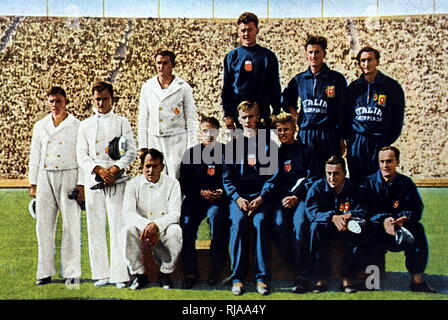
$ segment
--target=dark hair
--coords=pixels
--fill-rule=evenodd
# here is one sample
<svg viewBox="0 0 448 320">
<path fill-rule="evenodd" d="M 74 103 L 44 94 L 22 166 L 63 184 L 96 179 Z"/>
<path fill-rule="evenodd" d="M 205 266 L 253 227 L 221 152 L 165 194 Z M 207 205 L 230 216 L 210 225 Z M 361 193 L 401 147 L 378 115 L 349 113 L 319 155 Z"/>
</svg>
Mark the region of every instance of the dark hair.
<svg viewBox="0 0 448 320">
<path fill-rule="evenodd" d="M 154 56 L 154 59 L 156 59 L 158 55 L 163 56 L 167 56 L 171 59 L 170 60 L 174 67 L 175 65 L 175 60 L 176 56 L 174 52 L 167 50 L 158 50 Z"/>
<path fill-rule="evenodd" d="M 205 117 L 201 119 L 200 123 L 207 123 L 211 125 L 213 127 L 217 129 L 220 129 L 220 124 L 218 120 L 214 117 Z"/>
<path fill-rule="evenodd" d="M 114 94 L 113 87 L 110 83 L 104 81 L 100 81 L 93 84 L 92 89 L 92 94 L 94 94 L 94 92 L 102 92 L 103 90 L 107 90 L 110 94 L 113 101 Z"/>
<path fill-rule="evenodd" d="M 50 96 L 59 94 L 62 95 L 67 101 L 66 91 L 62 88 L 58 86 L 53 86 L 55 87 L 51 87 L 47 92 L 47 97 Z"/>
<path fill-rule="evenodd" d="M 360 62 L 360 58 L 362 53 L 367 52 L 373 52 L 375 56 L 375 59 L 379 61 L 380 59 L 380 52 L 377 50 L 371 47 L 363 47 L 358 53 L 356 59 L 359 64 Z"/>
<path fill-rule="evenodd" d="M 326 51 L 327 45 L 327 40 L 325 37 L 319 36 L 308 36 L 307 41 L 306 39 L 305 50 L 306 50 L 308 45 L 320 45 L 324 51 Z"/>
<path fill-rule="evenodd" d="M 141 164 L 143 167 L 145 160 L 145 159 L 148 154 L 155 160 L 159 159 L 161 164 L 163 164 L 164 159 L 163 152 L 162 154 L 159 150 L 152 148 L 143 151 L 140 157 Z"/>
<path fill-rule="evenodd" d="M 259 18 L 253 13 L 249 12 L 243 12 L 239 17 L 237 21 L 237 25 L 242 24 L 240 23 L 247 24 L 253 22 L 258 29 Z"/>
<path fill-rule="evenodd" d="M 324 163 L 327 165 L 336 165 L 340 164 L 342 169 L 343 169 L 343 172 L 346 173 L 346 164 L 345 160 L 342 156 L 338 155 L 333 155 Z"/>
<path fill-rule="evenodd" d="M 381 148 L 379 152 L 383 151 L 392 150 L 394 152 L 396 160 L 399 161 L 400 156 L 400 152 L 398 148 L 394 146 L 385 146 Z"/>
</svg>

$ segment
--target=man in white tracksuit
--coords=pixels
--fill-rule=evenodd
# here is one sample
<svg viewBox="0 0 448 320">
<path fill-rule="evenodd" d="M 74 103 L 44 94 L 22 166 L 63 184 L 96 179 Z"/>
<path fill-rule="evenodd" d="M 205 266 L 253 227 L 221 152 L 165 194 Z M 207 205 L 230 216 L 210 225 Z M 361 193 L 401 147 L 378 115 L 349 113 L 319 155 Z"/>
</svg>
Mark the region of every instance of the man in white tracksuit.
<svg viewBox="0 0 448 320">
<path fill-rule="evenodd" d="M 156 239 L 152 245 L 154 259 L 160 266 L 158 282 L 162 288 L 171 289 L 173 285 L 169 275 L 174 271 L 175 265 L 182 247 L 182 231 L 179 224 L 181 205 L 181 191 L 179 182 L 174 178 L 163 173 L 164 166 L 162 153 L 155 149 L 149 149 L 140 156 L 144 173 L 134 178 L 127 183 L 124 198 L 123 213 L 125 224 L 122 235 L 123 239 L 122 251 L 131 274 L 136 276 L 130 288 L 135 290 L 143 288 L 148 282 L 141 256 L 141 240 L 145 241 L 149 238 Z"/>
<path fill-rule="evenodd" d="M 173 69 L 175 65 L 175 54 L 170 51 L 160 51 L 155 54 L 157 76 L 150 79 L 143 84 L 140 95 L 138 122 L 138 147 L 141 152 L 150 148 L 154 148 L 161 151 L 164 154 L 166 163 L 166 173 L 174 177 L 179 178 L 180 165 L 184 152 L 189 148 L 197 144 L 198 126 L 195 103 L 190 85 L 185 81 L 173 74 Z"/>
<path fill-rule="evenodd" d="M 114 283 L 117 288 L 124 288 L 126 283 L 129 279 L 127 268 L 120 250 L 119 239 L 120 232 L 123 226 L 122 211 L 122 204 L 126 178 L 123 172 L 135 160 L 136 152 L 132 129 L 128 120 L 124 117 L 117 115 L 112 111 L 113 97 L 113 87 L 108 82 L 95 83 L 92 89 L 95 115 L 81 122 L 78 135 L 77 152 L 78 162 L 85 173 L 87 224 L 89 244 L 89 255 L 92 274 L 92 279 L 97 280 L 94 286 L 103 286 L 109 283 Z M 108 153 L 109 142 L 115 138 L 123 136 L 127 139 L 127 152 L 117 160 L 113 160 Z M 106 213 L 109 224 L 110 244 L 110 264 L 108 257 L 108 248 L 106 234 Z M 101 177 L 106 187 L 91 191 L 91 187 L 99 184 L 95 178 Z"/>
<path fill-rule="evenodd" d="M 36 285 L 44 285 L 51 282 L 51 277 L 56 274 L 55 261 L 55 234 L 58 210 L 60 210 L 62 218 L 62 232 L 61 257 L 62 277 L 66 279 L 66 284 L 73 284 L 78 281 L 81 275 L 81 210 L 77 201 L 69 199 L 68 195 L 76 188 L 78 192 L 78 201 L 83 200 L 82 174 L 78 174 L 78 164 L 76 158 L 76 143 L 79 120 L 69 113 L 66 107 L 68 103 L 65 90 L 60 87 L 52 87 L 47 93 L 47 103 L 50 109 L 51 113 L 36 123 L 33 129 L 29 166 L 30 195 L 36 198 L 36 232 L 38 244 L 38 253 L 37 280 Z"/>
</svg>

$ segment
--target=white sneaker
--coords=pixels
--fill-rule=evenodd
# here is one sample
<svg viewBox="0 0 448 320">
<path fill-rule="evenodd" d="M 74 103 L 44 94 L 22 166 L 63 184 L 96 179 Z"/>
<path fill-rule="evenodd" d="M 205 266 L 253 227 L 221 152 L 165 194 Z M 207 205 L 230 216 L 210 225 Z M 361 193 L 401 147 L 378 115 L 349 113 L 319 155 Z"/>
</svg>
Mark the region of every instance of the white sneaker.
<svg viewBox="0 0 448 320">
<path fill-rule="evenodd" d="M 101 287 L 107 285 L 109 283 L 109 279 L 107 278 L 103 279 L 101 279 L 97 280 L 94 284 L 94 286 L 99 287 Z"/>
<path fill-rule="evenodd" d="M 238 296 L 241 295 L 245 292 L 245 288 L 243 283 L 241 282 L 237 282 L 233 283 L 231 291 L 234 295 Z"/>
<path fill-rule="evenodd" d="M 115 285 L 117 289 L 122 289 L 126 287 L 126 284 L 122 282 L 118 283 L 115 284 Z"/>
</svg>

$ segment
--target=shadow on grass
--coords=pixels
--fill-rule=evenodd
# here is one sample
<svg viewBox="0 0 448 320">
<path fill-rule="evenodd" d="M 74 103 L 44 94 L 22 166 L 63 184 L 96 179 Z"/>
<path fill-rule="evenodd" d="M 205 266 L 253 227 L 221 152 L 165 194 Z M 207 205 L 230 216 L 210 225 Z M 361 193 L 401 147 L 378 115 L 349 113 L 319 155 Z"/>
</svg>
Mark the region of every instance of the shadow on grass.
<svg viewBox="0 0 448 320">
<path fill-rule="evenodd" d="M 409 273 L 405 272 L 386 272 L 385 276 L 381 278 L 380 287 L 380 291 L 387 291 L 410 292 L 410 283 L 411 277 Z M 448 294 L 448 276 L 440 275 L 431 275 L 425 274 L 424 279 L 440 294 Z M 287 293 L 291 292 L 293 281 L 281 280 L 270 281 L 270 286 L 273 292 L 282 292 Z M 190 290 L 231 290 L 231 284 L 217 284 L 213 286 L 210 286 L 204 282 L 200 281 Z M 341 280 L 330 280 L 327 282 L 330 292 L 340 292 Z M 254 281 L 247 281 L 245 284 L 247 292 L 256 292 L 256 285 Z M 180 289 L 182 283 L 178 282 L 175 282 L 175 288 Z"/>
</svg>

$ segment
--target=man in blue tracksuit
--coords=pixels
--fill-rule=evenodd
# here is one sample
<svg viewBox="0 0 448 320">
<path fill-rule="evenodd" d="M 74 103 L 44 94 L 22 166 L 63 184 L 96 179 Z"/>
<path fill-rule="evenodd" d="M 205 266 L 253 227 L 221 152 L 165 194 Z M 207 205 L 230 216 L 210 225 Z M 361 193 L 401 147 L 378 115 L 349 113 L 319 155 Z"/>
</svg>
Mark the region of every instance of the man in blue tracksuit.
<svg viewBox="0 0 448 320">
<path fill-rule="evenodd" d="M 351 179 L 357 182 L 378 170 L 378 151 L 384 146 L 393 144 L 400 135 L 403 125 L 405 101 L 403 89 L 398 82 L 377 70 L 381 54 L 375 49 L 366 46 L 360 50 L 357 56 L 357 60 L 362 72 L 360 78 L 352 82 L 348 88 L 348 107 L 345 127 L 348 149 L 347 159 Z"/>
<path fill-rule="evenodd" d="M 345 153 L 345 148 L 341 134 L 344 115 L 346 108 L 346 96 L 347 82 L 343 75 L 329 68 L 324 62 L 326 54 L 327 38 L 312 36 L 307 39 L 305 46 L 306 54 L 309 67 L 306 71 L 298 74 L 289 82 L 282 94 L 282 108 L 293 115 L 298 121 L 299 129 L 299 136 L 302 143 L 310 147 L 315 156 L 323 173 L 325 162 L 331 155 Z"/>
<path fill-rule="evenodd" d="M 282 113 L 276 117 L 274 122 L 277 129 L 278 138 L 281 143 L 279 150 L 279 168 L 274 179 L 275 189 L 273 224 L 273 240 L 284 263 L 296 273 L 298 280 L 293 283 L 292 292 L 297 293 L 307 292 L 309 288 L 309 272 L 308 268 L 309 222 L 306 216 L 304 202 L 308 188 L 322 175 L 312 152 L 308 147 L 295 139 L 296 129 L 296 121 L 290 114 Z"/>
<path fill-rule="evenodd" d="M 237 21 L 238 33 L 241 42 L 241 46 L 229 52 L 224 59 L 224 73 L 222 93 L 221 96 L 223 104 L 225 122 L 228 129 L 241 128 L 238 118 L 237 106 L 243 101 L 248 100 L 257 102 L 260 107 L 260 112 L 261 120 L 266 126 L 270 126 L 271 106 L 273 115 L 280 112 L 281 89 L 279 75 L 279 64 L 276 56 L 272 51 L 257 44 L 256 38 L 259 31 L 258 24 L 258 18 L 255 14 L 248 12 L 244 12 Z"/>
<path fill-rule="evenodd" d="M 327 160 L 325 168 L 326 177 L 315 182 L 308 192 L 305 205 L 307 215 L 311 223 L 310 230 L 310 250 L 313 261 L 313 277 L 316 281 L 313 291 L 317 293 L 328 290 L 326 280 L 330 274 L 330 266 L 328 254 L 329 243 L 335 238 L 343 240 L 347 248 L 343 260 L 341 269 L 342 281 L 342 292 L 352 293 L 357 291 L 352 281 L 359 271 L 364 267 L 365 261 L 364 251 L 367 232 L 362 229 L 357 234 L 350 229 L 350 221 L 355 218 L 365 219 L 367 213 L 363 206 L 360 190 L 346 176 L 346 167 L 344 158 L 336 154 Z"/>
<path fill-rule="evenodd" d="M 410 178 L 397 172 L 400 152 L 396 147 L 386 146 L 380 149 L 378 157 L 379 171 L 365 178 L 361 184 L 369 212 L 369 218 L 372 222 L 373 230 L 370 243 L 373 250 L 373 257 L 385 254 L 388 250 L 393 252 L 404 251 L 406 268 L 412 275 L 410 287 L 412 291 L 423 292 L 437 292 L 423 280 L 423 275 L 428 259 L 428 245 L 424 229 L 420 221 L 424 206 L 416 186 Z"/>
<path fill-rule="evenodd" d="M 272 178 L 277 168 L 278 152 L 276 143 L 267 138 L 267 134 L 262 129 L 258 129 L 259 117 L 259 108 L 256 102 L 244 101 L 238 107 L 239 121 L 243 128 L 243 134 L 237 136 L 226 145 L 223 169 L 223 183 L 225 191 L 231 199 L 230 208 L 230 218 L 231 222 L 229 248 L 231 261 L 231 267 L 232 293 L 239 296 L 245 292 L 244 282 L 248 269 L 248 256 L 249 252 L 248 239 L 251 233 L 249 228 L 253 225 L 255 240 L 254 266 L 258 293 L 265 295 L 269 294 L 269 288 L 267 282 L 270 274 L 269 265 L 269 226 L 270 220 L 272 191 L 274 187 Z"/>
<path fill-rule="evenodd" d="M 224 145 L 216 141 L 220 126 L 219 121 L 212 116 L 201 119 L 200 128 L 201 143 L 191 148 L 184 154 L 180 169 L 180 183 L 182 192 L 185 196 L 182 205 L 180 223 L 183 233 L 182 262 L 185 277 L 181 288 L 188 289 L 192 288 L 198 279 L 196 259 L 196 250 L 195 243 L 199 226 L 204 218 L 208 217 L 211 233 L 211 267 L 208 281 L 208 285 L 215 285 L 226 262 L 228 242 L 229 225 L 228 216 L 229 199 L 226 195 L 222 183 L 222 154 Z"/>
</svg>

